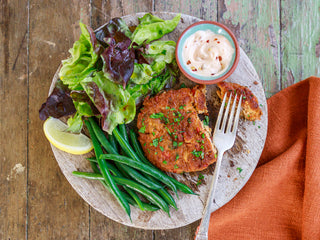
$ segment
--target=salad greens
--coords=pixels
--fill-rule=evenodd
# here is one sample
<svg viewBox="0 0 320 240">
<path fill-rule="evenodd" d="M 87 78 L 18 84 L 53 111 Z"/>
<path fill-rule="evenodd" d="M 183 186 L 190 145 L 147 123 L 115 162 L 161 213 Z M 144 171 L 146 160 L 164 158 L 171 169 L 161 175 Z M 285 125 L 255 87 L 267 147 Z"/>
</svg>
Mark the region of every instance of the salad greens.
<svg viewBox="0 0 320 240">
<path fill-rule="evenodd" d="M 62 61 L 62 67 L 60 71 L 59 76 L 63 83 L 68 86 L 70 90 L 81 90 L 80 81 L 84 79 L 87 75 L 96 70 L 94 65 L 97 61 L 99 57 L 94 48 L 94 44 L 91 40 L 89 31 L 93 31 L 91 29 L 80 22 L 80 26 L 82 33 L 80 36 L 79 40 L 74 43 L 73 47 L 69 50 L 71 57 L 67 59 Z"/>
<path fill-rule="evenodd" d="M 83 125 L 83 118 L 95 116 L 100 118 L 103 130 L 110 134 L 117 125 L 131 122 L 134 118 L 136 113 L 136 106 L 145 96 L 157 93 L 167 87 L 172 87 L 178 75 L 178 70 L 175 58 L 175 51 L 176 43 L 172 41 L 164 41 L 158 40 L 166 34 L 174 30 L 180 20 L 180 13 L 171 20 L 164 20 L 149 13 L 138 19 L 140 20 L 133 33 L 122 18 L 114 18 L 94 32 L 91 28 L 80 22 L 81 34 L 79 40 L 75 42 L 69 51 L 71 55 L 68 59 L 62 61 L 62 66 L 59 73 L 59 83 L 39 111 L 41 120 L 45 120 L 48 116 L 59 117 L 75 114 L 68 121 L 68 131 L 75 132 L 80 132 Z"/>
<path fill-rule="evenodd" d="M 149 13 L 138 19 L 140 23 L 137 27 L 133 33 L 132 40 L 134 42 L 138 44 L 139 45 L 143 43 L 148 43 L 154 40 L 160 39 L 162 37 L 166 34 L 169 33 L 174 30 L 180 21 L 181 14 L 177 14 L 172 20 L 163 20 Z"/>
<path fill-rule="evenodd" d="M 86 77 L 81 83 L 87 94 L 95 105 L 101 114 L 101 121 L 103 129 L 113 129 L 119 124 L 130 122 L 134 119 L 136 111 L 135 101 L 128 91 L 124 90 L 122 86 L 113 82 L 107 78 L 105 74 L 102 71 L 94 73 L 94 76 Z"/>
</svg>

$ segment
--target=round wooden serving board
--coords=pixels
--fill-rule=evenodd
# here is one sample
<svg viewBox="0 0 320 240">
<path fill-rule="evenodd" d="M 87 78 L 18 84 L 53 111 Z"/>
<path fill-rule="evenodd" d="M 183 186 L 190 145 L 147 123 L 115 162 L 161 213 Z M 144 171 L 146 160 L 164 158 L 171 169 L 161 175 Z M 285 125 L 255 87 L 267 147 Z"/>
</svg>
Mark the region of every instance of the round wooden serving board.
<svg viewBox="0 0 320 240">
<path fill-rule="evenodd" d="M 179 211 L 170 208 L 171 218 L 164 211 L 148 212 L 143 212 L 135 207 L 131 207 L 131 211 L 132 223 L 113 196 L 107 191 L 99 181 L 89 180 L 76 177 L 72 175 L 72 171 L 92 171 L 89 162 L 85 159 L 94 153 L 79 156 L 66 153 L 52 146 L 53 153 L 63 173 L 69 182 L 79 195 L 89 204 L 94 208 L 106 216 L 120 223 L 137 228 L 150 229 L 168 229 L 181 227 L 191 223 L 201 218 L 208 192 L 208 186 L 211 179 L 214 166 L 211 166 L 208 170 L 200 173 L 204 175 L 204 181 L 195 189 L 199 196 L 193 195 L 189 195 L 179 192 L 179 200 L 174 195 Z M 261 120 L 254 123 L 241 119 L 235 144 L 233 148 L 225 153 L 222 163 L 217 189 L 215 201 L 211 211 L 214 211 L 228 202 L 236 195 L 249 179 L 257 164 L 263 149 L 266 137 L 268 120 L 266 99 L 261 82 L 250 60 L 242 49 L 240 49 L 240 60 L 237 69 L 226 81 L 237 83 L 241 85 L 248 86 L 257 97 L 263 113 Z M 216 94 L 216 85 L 207 85 L 207 103 L 210 114 L 210 127 L 213 128 L 215 123 L 216 111 L 219 107 Z M 175 30 L 163 38 L 176 41 L 185 28 L 192 24 L 202 20 L 194 17 L 182 14 L 181 21 Z M 191 174 L 172 174 L 170 175 L 190 186 L 196 186 L 199 173 Z M 138 24 L 138 17 L 142 17 L 144 13 L 135 14 L 123 17 L 129 26 Z M 163 19 L 172 19 L 177 13 L 156 12 L 154 14 Z M 187 86 L 193 85 L 189 80 L 181 75 L 180 82 L 185 82 Z M 58 77 L 58 71 L 54 76 L 50 91 L 51 92 Z"/>
</svg>

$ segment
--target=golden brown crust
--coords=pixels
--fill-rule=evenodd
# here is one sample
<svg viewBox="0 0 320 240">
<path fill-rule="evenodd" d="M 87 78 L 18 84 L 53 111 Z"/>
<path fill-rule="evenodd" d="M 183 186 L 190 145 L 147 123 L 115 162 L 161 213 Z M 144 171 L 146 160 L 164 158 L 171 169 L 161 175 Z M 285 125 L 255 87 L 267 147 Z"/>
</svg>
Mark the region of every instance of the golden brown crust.
<svg viewBox="0 0 320 240">
<path fill-rule="evenodd" d="M 138 116 L 139 139 L 145 154 L 149 161 L 159 168 L 165 171 L 177 173 L 199 171 L 205 169 L 211 164 L 216 161 L 216 150 L 211 141 L 208 132 L 203 127 L 202 123 L 197 114 L 200 112 L 207 113 L 207 109 L 205 99 L 205 87 L 198 86 L 193 89 L 185 88 L 177 90 L 170 90 L 157 95 L 152 98 L 146 98 L 142 109 Z"/>
<path fill-rule="evenodd" d="M 238 100 L 241 94 L 243 96 L 242 101 L 242 109 L 241 116 L 250 121 L 260 120 L 260 119 L 262 115 L 262 110 L 260 109 L 258 101 L 255 95 L 247 87 L 239 85 L 240 84 L 225 82 L 221 82 L 217 84 L 219 88 L 217 92 L 217 96 L 218 95 L 220 99 L 223 99 L 225 93 L 232 93 L 234 96 L 235 92 L 238 96 Z"/>
</svg>

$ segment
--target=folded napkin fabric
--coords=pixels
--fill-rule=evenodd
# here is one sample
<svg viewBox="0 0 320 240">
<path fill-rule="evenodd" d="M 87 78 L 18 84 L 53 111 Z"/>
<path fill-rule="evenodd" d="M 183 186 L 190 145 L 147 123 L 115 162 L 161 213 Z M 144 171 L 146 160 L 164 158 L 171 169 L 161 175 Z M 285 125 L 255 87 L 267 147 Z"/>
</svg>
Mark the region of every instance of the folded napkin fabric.
<svg viewBox="0 0 320 240">
<path fill-rule="evenodd" d="M 311 77 L 285 89 L 268 99 L 268 132 L 264 150 L 257 167 L 249 181 L 234 199 L 211 215 L 209 231 L 209 239 L 247 239 L 320 239 L 320 78 Z"/>
</svg>

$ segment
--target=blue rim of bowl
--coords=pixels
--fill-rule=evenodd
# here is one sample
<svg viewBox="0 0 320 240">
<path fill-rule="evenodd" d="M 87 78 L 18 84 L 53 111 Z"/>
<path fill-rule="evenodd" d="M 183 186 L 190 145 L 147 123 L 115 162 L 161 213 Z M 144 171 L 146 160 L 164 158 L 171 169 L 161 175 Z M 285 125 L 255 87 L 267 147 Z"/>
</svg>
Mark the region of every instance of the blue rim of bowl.
<svg viewBox="0 0 320 240">
<path fill-rule="evenodd" d="M 237 66 L 239 61 L 240 56 L 240 52 L 238 43 L 233 33 L 227 27 L 220 23 L 213 21 L 201 21 L 191 25 L 184 30 L 178 39 L 175 53 L 178 66 L 184 75 L 191 80 L 198 83 L 203 84 L 214 84 L 222 81 L 229 77 L 233 73 Z M 178 51 L 183 47 L 182 45 L 189 36 L 194 33 L 191 29 L 200 25 L 214 25 L 222 29 L 222 31 L 217 33 L 226 37 L 230 41 L 232 45 L 235 49 L 235 53 L 230 65 L 226 71 L 220 75 L 213 77 L 205 77 L 195 74 L 188 70 L 187 66 L 183 63 L 182 58 L 182 51 Z M 203 29 L 198 28 L 202 31 Z M 210 28 L 205 28 L 210 30 Z M 181 63 L 180 61 L 181 58 Z"/>
</svg>

